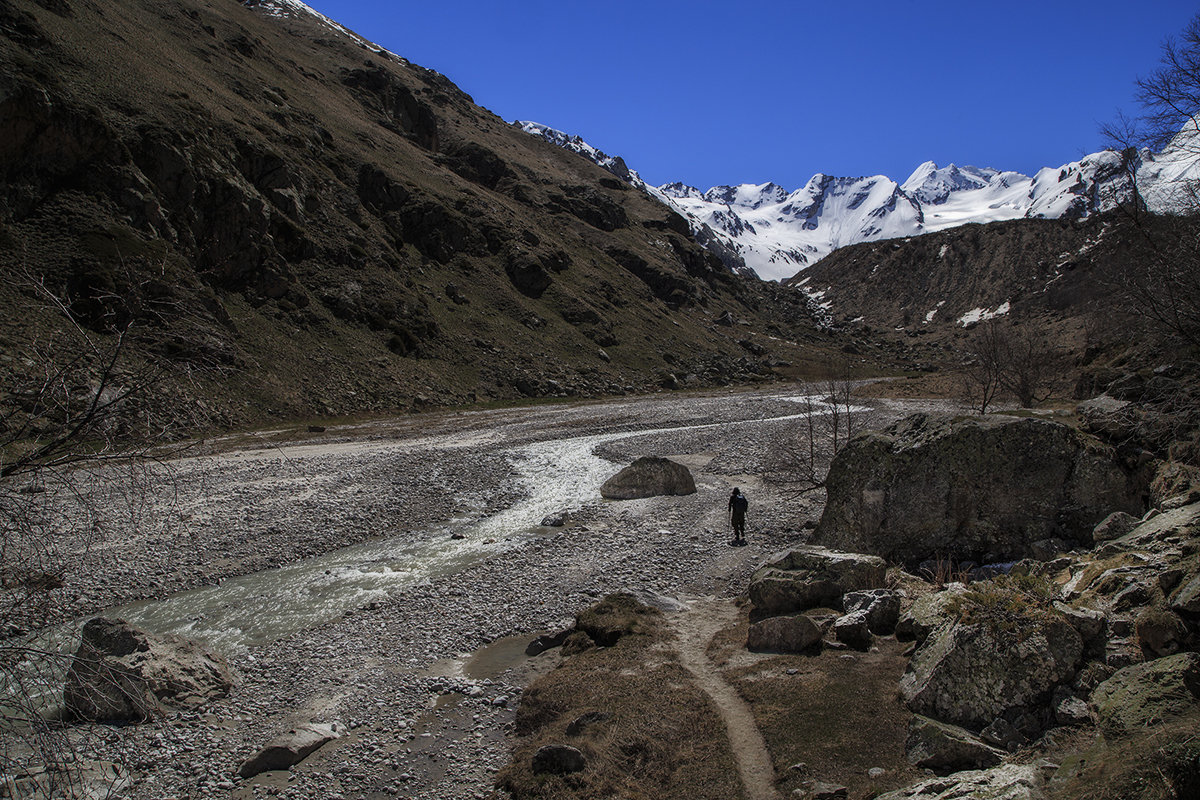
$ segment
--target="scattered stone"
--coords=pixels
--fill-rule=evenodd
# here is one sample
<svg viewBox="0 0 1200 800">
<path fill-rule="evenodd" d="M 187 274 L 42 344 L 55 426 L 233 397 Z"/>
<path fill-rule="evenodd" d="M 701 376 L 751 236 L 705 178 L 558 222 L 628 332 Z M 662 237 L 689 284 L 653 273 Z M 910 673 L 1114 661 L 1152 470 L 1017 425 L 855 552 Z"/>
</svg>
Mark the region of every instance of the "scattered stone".
<svg viewBox="0 0 1200 800">
<path fill-rule="evenodd" d="M 1108 736 L 1118 736 L 1156 723 L 1194 708 L 1200 696 L 1200 653 L 1186 652 L 1119 669 L 1113 676 L 1096 687 L 1091 696 L 1101 731 Z"/>
<path fill-rule="evenodd" d="M 1086 653 L 1097 654 L 1103 652 L 1106 636 L 1107 619 L 1103 612 L 1087 608 L 1077 608 L 1061 602 L 1054 602 L 1054 609 L 1079 633 Z"/>
<path fill-rule="evenodd" d="M 546 527 L 563 527 L 569 519 L 569 512 L 565 511 L 561 511 L 545 516 L 541 521 L 541 526 Z"/>
<path fill-rule="evenodd" d="M 930 769 L 939 774 L 947 774 L 966 769 L 977 769 L 996 765 L 1002 760 L 1004 753 L 963 728 L 939 722 L 916 714 L 911 721 L 905 747 L 907 760 L 915 766 Z"/>
<path fill-rule="evenodd" d="M 1059 687 L 1055 692 L 1052 701 L 1055 720 L 1059 725 L 1068 726 L 1080 726 L 1090 724 L 1092 718 L 1087 703 L 1065 687 Z"/>
<path fill-rule="evenodd" d="M 1189 614 L 1200 615 L 1200 573 L 1181 585 L 1171 598 L 1171 607 L 1174 611 Z"/>
<path fill-rule="evenodd" d="M 841 607 L 843 594 L 850 591 L 883 587 L 887 565 L 880 557 L 835 551 L 815 546 L 802 546 L 774 556 L 763 566 L 757 570 L 751 580 L 749 594 L 757 612 L 764 614 L 778 614 L 818 607 Z"/>
<path fill-rule="evenodd" d="M 537 750 L 532 759 L 532 771 L 536 774 L 568 774 L 578 772 L 584 769 L 586 765 L 586 760 L 582 752 L 575 747 L 559 744 L 543 745 Z"/>
<path fill-rule="evenodd" d="M 601 486 L 600 495 L 607 499 L 623 500 L 666 495 L 687 495 L 696 493 L 695 481 L 687 467 L 664 458 L 656 457 L 641 457 L 609 479 Z"/>
<path fill-rule="evenodd" d="M 1174 613 L 1161 609 L 1146 609 L 1138 616 L 1135 629 L 1138 642 L 1148 660 L 1174 654 L 1180 650 L 1188 636 L 1188 630 L 1183 621 Z"/>
<path fill-rule="evenodd" d="M 802 614 L 769 617 L 750 625 L 747 638 L 747 648 L 752 651 L 761 652 L 800 653 L 822 640 L 822 629 L 809 617 Z"/>
<path fill-rule="evenodd" d="M 174 635 L 154 636 L 121 620 L 97 617 L 84 624 L 81 643 L 67 673 L 64 689 L 64 704 L 68 715 L 80 719 L 102 722 L 134 722 L 143 721 L 170 708 L 195 708 L 210 700 L 228 695 L 233 679 L 224 658 L 193 641 Z"/>
<path fill-rule="evenodd" d="M 843 596 L 843 606 L 848 615 L 861 610 L 865 612 L 870 632 L 876 635 L 883 636 L 891 635 L 895 630 L 900 614 L 901 599 L 897 592 L 887 589 L 873 589 L 848 592 Z"/>
<path fill-rule="evenodd" d="M 1140 511 L 1141 499 L 1137 486 L 1116 462 L 1112 450 L 1068 426 L 1040 419 L 991 416 L 954 417 L 916 414 L 881 431 L 858 434 L 834 458 L 827 477 L 827 501 L 814 540 L 831 547 L 858 549 L 896 561 L 915 562 L 938 555 L 960 561 L 983 554 L 985 563 L 1029 556 L 1032 543 L 1056 536 L 1089 545 L 1094 526 L 1113 510 Z"/>
<path fill-rule="evenodd" d="M 869 648 L 873 640 L 868 624 L 867 611 L 862 610 L 840 617 L 834 624 L 833 629 L 836 640 L 856 649 L 865 650 Z"/>
<path fill-rule="evenodd" d="M 567 639 L 572 634 L 573 629 L 568 628 L 553 634 L 544 634 L 537 637 L 526 646 L 525 653 L 528 656 L 536 656 L 552 648 L 562 646 Z"/>
<path fill-rule="evenodd" d="M 259 752 L 242 764 L 238 774 L 243 778 L 248 778 L 267 771 L 287 769 L 303 760 L 309 755 L 327 743 L 339 737 L 333 726 L 322 724 L 304 724 L 296 727 L 272 739 Z"/>
<path fill-rule="evenodd" d="M 816 780 L 804 781 L 800 788 L 793 790 L 792 797 L 801 800 L 845 800 L 848 796 L 848 788 L 840 785 Z"/>
</svg>

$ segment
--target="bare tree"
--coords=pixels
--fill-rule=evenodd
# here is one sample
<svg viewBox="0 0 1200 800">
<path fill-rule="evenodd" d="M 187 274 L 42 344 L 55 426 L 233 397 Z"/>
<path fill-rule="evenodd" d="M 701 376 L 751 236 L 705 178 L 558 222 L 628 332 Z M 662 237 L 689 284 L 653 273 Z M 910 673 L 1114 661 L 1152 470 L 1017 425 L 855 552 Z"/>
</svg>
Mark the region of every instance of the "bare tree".
<svg viewBox="0 0 1200 800">
<path fill-rule="evenodd" d="M 969 362 L 962 374 L 964 396 L 970 406 L 981 414 L 985 414 L 989 406 L 1002 393 L 1013 397 L 1022 408 L 1030 408 L 1051 398 L 1057 385 L 1056 352 L 1045 330 L 1030 321 L 1017 326 L 1010 322 L 991 319 L 976 326 L 968 347 Z"/>
<path fill-rule="evenodd" d="M 853 384 L 849 362 L 844 359 L 829 365 L 825 377 L 804 386 L 798 430 L 798 434 L 794 439 L 780 442 L 777 447 L 774 470 L 777 481 L 793 486 L 797 493 L 802 494 L 824 488 L 829 463 L 853 435 L 857 427 L 859 411 L 853 404 Z"/>
<path fill-rule="evenodd" d="M 135 517 L 141 464 L 145 464 L 156 438 L 143 424 L 131 425 L 137 403 L 146 397 L 163 372 L 155 363 L 138 364 L 130 354 L 133 320 L 128 316 L 98 332 L 83 325 L 65 302 L 38 280 L 23 287 L 57 313 L 60 324 L 49 338 L 29 344 L 20 354 L 20 368 L 10 370 L 0 388 L 0 776 L 0 795 L 28 797 L 65 797 L 104 796 L 119 780 L 82 756 L 90 731 L 68 727 L 49 714 L 71 657 L 60 653 L 45 633 L 73 613 L 62 592 L 72 569 L 106 535 L 104 507 L 112 505 L 115 493 L 123 493 Z"/>
<path fill-rule="evenodd" d="M 1178 37 L 1168 38 L 1163 44 L 1158 68 L 1137 80 L 1136 98 L 1143 110 L 1138 117 L 1120 116 L 1100 128 L 1112 147 L 1121 152 L 1128 196 L 1114 198 L 1139 235 L 1133 255 L 1115 270 L 1109 281 L 1126 297 L 1129 311 L 1193 346 L 1200 345 L 1200 238 L 1196 219 L 1200 214 L 1200 192 L 1195 181 L 1185 178 L 1165 190 L 1161 203 L 1177 213 L 1171 218 L 1154 217 L 1139 177 L 1139 148 L 1170 149 L 1187 157 L 1200 156 L 1200 14 L 1192 19 Z"/>
</svg>

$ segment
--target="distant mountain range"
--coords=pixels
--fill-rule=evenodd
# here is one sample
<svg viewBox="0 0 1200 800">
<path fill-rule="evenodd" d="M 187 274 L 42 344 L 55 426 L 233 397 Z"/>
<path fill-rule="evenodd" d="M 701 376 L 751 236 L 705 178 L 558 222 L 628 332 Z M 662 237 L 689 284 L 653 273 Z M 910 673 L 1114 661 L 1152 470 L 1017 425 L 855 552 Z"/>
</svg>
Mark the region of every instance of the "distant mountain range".
<svg viewBox="0 0 1200 800">
<path fill-rule="evenodd" d="M 1200 152 L 1193 135 L 1182 135 L 1162 153 L 1102 151 L 1056 168 L 1044 168 L 1032 177 L 1017 172 L 924 162 L 902 183 L 885 176 L 836 177 L 818 173 L 804 186 L 791 192 L 775 183 L 717 186 L 704 191 L 678 182 L 650 187 L 620 158 L 607 155 L 582 139 L 534 122 L 517 122 L 523 130 L 581 154 L 630 183 L 653 194 L 685 216 L 700 241 L 725 257 L 727 265 L 739 269 L 735 256 L 763 280 L 787 279 L 842 246 L 930 233 L 969 223 L 983 223 L 1025 218 L 1080 218 L 1109 209 L 1130 197 L 1134 178 L 1150 210 L 1170 214 L 1188 208 L 1193 200 L 1185 185 L 1200 178 Z"/>
</svg>

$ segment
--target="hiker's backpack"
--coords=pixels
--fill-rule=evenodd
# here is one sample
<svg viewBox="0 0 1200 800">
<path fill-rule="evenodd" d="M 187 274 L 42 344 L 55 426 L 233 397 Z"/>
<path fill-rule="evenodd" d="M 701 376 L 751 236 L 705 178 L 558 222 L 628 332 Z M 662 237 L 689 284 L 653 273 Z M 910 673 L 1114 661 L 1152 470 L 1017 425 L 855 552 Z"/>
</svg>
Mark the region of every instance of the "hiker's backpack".
<svg viewBox="0 0 1200 800">
<path fill-rule="evenodd" d="M 744 513 L 748 510 L 748 501 L 745 496 L 739 494 L 733 498 L 732 505 L 733 511 Z"/>
</svg>

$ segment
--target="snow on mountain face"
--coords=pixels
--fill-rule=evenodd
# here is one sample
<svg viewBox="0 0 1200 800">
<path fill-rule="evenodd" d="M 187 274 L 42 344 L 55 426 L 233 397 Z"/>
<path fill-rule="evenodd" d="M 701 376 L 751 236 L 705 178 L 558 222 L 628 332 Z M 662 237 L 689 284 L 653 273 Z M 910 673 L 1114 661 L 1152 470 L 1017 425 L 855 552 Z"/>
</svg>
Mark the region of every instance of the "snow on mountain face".
<svg viewBox="0 0 1200 800">
<path fill-rule="evenodd" d="M 971 223 L 983 223 L 1023 218 L 1077 218 L 1112 208 L 1132 196 L 1134 177 L 1148 208 L 1158 213 L 1175 213 L 1195 205 L 1187 186 L 1200 180 L 1200 133 L 1182 133 L 1163 153 L 1101 151 L 1060 167 L 1042 169 L 1034 177 L 994 169 L 951 165 L 939 168 L 932 160 L 921 165 L 901 185 L 886 176 L 839 178 L 817 173 L 805 186 L 790 193 L 775 183 L 712 187 L 706 191 L 677 182 L 651 188 L 638 178 L 634 185 L 651 193 L 686 217 L 701 241 L 712 242 L 744 259 L 745 265 L 764 280 L 787 279 L 839 247 L 862 242 L 912 236 Z M 534 123 L 518 123 L 526 130 L 581 153 L 613 172 L 583 140 Z M 574 144 L 560 144 L 559 137 Z"/>
</svg>

